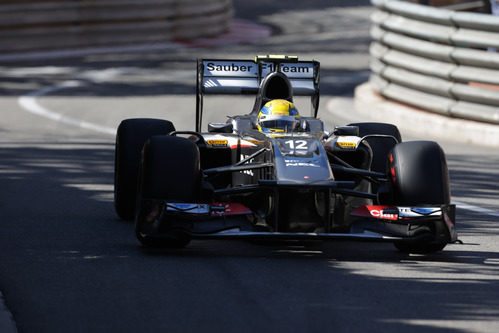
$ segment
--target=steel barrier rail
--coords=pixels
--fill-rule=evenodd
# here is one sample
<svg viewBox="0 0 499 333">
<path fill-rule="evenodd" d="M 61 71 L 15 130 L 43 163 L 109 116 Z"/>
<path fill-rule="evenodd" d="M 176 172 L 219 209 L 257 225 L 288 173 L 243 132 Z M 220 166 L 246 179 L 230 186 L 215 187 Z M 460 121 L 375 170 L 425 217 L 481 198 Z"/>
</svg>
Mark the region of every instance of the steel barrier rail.
<svg viewBox="0 0 499 333">
<path fill-rule="evenodd" d="M 28 3 L 14 3 L 0 4 L 0 52 L 4 54 L 19 52 L 102 46 L 137 43 L 150 43 L 180 39 L 190 39 L 213 36 L 228 30 L 233 13 L 231 0 L 101 0 L 97 1 L 89 0 L 72 1 L 38 0 Z"/>
<path fill-rule="evenodd" d="M 372 73 L 370 80 L 372 87 L 385 97 L 444 115 L 499 124 L 499 53 L 493 49 L 499 49 L 499 17 L 484 14 L 456 12 L 397 0 L 370 0 L 377 9 L 370 18 L 373 24 L 370 32 L 373 40 L 370 47 L 370 66 Z"/>
</svg>

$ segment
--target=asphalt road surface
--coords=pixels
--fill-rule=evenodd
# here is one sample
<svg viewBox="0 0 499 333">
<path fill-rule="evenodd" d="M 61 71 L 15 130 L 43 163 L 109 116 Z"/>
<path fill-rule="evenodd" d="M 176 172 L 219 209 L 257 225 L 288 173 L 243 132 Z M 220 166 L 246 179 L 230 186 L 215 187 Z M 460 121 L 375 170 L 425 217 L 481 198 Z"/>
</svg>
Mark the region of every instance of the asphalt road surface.
<svg viewBox="0 0 499 333">
<path fill-rule="evenodd" d="M 488 148 L 440 142 L 447 154 L 451 177 L 453 199 L 458 203 L 458 230 L 464 245 L 449 245 L 442 253 L 426 256 L 404 255 L 394 250 L 392 244 L 341 242 L 294 244 L 257 244 L 240 241 L 193 241 L 187 249 L 172 251 L 143 249 L 135 238 L 132 224 L 120 221 L 115 215 L 112 199 L 113 182 L 114 130 L 122 119 L 132 117 L 159 117 L 173 120 L 178 129 L 192 129 L 194 124 L 195 58 L 200 57 L 251 57 L 259 53 L 285 53 L 322 61 L 322 94 L 320 115 L 330 127 L 358 120 L 353 108 L 352 93 L 354 87 L 368 79 L 369 14 L 372 10 L 367 1 L 307 1 L 290 8 L 283 4 L 268 5 L 266 1 L 252 1 L 252 6 L 241 0 L 236 2 L 236 16 L 272 26 L 273 35 L 255 44 L 201 48 L 176 48 L 169 51 L 77 57 L 69 59 L 0 64 L 0 290 L 20 332 L 399 332 L 497 332 L 499 328 L 499 208 L 498 199 L 499 151 Z M 207 105 L 209 117 L 218 118 L 237 110 L 246 110 L 248 101 L 235 98 L 213 98 Z M 343 117 L 332 116 L 326 105 L 345 109 Z M 417 134 L 403 133 L 404 139 L 415 138 Z"/>
</svg>

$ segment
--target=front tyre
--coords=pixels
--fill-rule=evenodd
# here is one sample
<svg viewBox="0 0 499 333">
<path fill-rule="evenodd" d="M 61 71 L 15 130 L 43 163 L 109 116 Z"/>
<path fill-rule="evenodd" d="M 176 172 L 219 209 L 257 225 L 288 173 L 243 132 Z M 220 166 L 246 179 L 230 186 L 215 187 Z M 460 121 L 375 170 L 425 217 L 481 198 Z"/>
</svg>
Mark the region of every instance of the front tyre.
<svg viewBox="0 0 499 333">
<path fill-rule="evenodd" d="M 145 199 L 174 202 L 194 203 L 199 201 L 201 184 L 200 158 L 198 146 L 190 140 L 181 137 L 171 136 L 154 136 L 147 141 L 144 147 L 139 182 L 139 205 L 144 205 Z M 179 248 L 184 247 L 189 243 L 190 239 L 186 233 L 181 230 L 168 228 L 168 225 L 158 225 L 157 229 L 152 228 L 139 212 L 136 221 L 136 236 L 143 245 L 153 247 Z"/>
<path fill-rule="evenodd" d="M 393 187 L 394 199 L 396 205 L 422 205 L 427 204 L 431 205 L 450 204 L 450 191 L 448 169 L 444 152 L 436 142 L 430 141 L 411 141 L 398 144 L 395 146 L 389 159 L 389 174 L 391 178 Z"/>
<path fill-rule="evenodd" d="M 436 142 L 430 141 L 412 141 L 401 143 L 396 145 L 389 157 L 389 175 L 391 179 L 393 190 L 393 203 L 398 206 L 439 205 L 450 204 L 450 190 L 448 169 L 444 152 Z M 432 253 L 442 250 L 447 244 L 446 230 L 442 223 L 436 223 L 426 226 L 421 226 L 414 232 L 414 236 L 418 237 L 417 240 L 411 240 L 395 242 L 395 247 L 399 250 L 406 253 Z"/>
<path fill-rule="evenodd" d="M 123 220 L 132 220 L 135 218 L 136 208 L 137 184 L 139 172 L 139 167 L 141 156 L 141 152 L 145 142 L 152 136 L 159 135 L 166 135 L 176 129 L 170 121 L 157 119 L 136 118 L 123 120 L 120 124 L 117 131 L 115 147 L 115 166 L 114 189 L 114 199 L 116 214 Z"/>
</svg>

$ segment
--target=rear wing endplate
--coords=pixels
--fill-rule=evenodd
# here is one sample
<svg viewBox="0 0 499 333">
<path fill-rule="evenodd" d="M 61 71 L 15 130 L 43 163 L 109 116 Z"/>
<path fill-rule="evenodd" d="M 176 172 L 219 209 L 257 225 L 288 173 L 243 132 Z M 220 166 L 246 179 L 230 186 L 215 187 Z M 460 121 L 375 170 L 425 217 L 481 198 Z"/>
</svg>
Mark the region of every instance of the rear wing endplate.
<svg viewBox="0 0 499 333">
<path fill-rule="evenodd" d="M 293 90 L 293 94 L 297 96 L 311 96 L 313 116 L 317 116 L 319 97 L 319 72 L 320 66 L 318 61 L 299 61 L 297 57 L 265 55 L 267 56 L 258 56 L 253 60 L 229 59 L 198 59 L 197 66 L 196 109 L 196 131 L 199 132 L 201 128 L 203 105 L 203 96 L 206 94 L 227 94 L 231 95 L 250 94 L 257 94 L 262 80 L 269 73 L 278 71 L 286 75 L 290 80 Z"/>
</svg>

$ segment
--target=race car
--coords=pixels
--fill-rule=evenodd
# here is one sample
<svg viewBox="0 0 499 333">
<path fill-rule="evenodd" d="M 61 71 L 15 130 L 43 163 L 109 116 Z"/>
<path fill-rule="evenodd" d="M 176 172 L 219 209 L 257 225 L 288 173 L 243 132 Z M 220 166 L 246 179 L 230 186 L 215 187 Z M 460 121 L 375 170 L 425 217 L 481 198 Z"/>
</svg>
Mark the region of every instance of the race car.
<svg viewBox="0 0 499 333">
<path fill-rule="evenodd" d="M 342 239 L 392 242 L 399 251 L 410 253 L 430 253 L 442 250 L 446 245 L 457 240 L 455 225 L 455 206 L 450 203 L 449 175 L 444 152 L 436 142 L 428 141 L 403 142 L 396 126 L 385 123 L 354 123 L 327 131 L 318 116 L 319 104 L 319 61 L 301 61 L 297 57 L 265 55 L 252 60 L 232 59 L 198 59 L 197 64 L 197 82 L 195 126 L 193 131 L 176 130 L 171 121 L 158 119 L 127 119 L 122 121 L 117 131 L 115 153 L 115 180 L 114 195 L 116 212 L 122 220 L 135 220 L 136 237 L 144 246 L 178 248 L 186 246 L 191 239 L 248 239 L 319 240 Z M 255 95 L 254 106 L 246 111 L 229 109 L 227 122 L 208 123 L 206 131 L 202 131 L 203 99 L 210 94 Z M 296 96 L 310 99 L 310 114 L 306 116 L 299 113 L 293 102 Z"/>
</svg>

